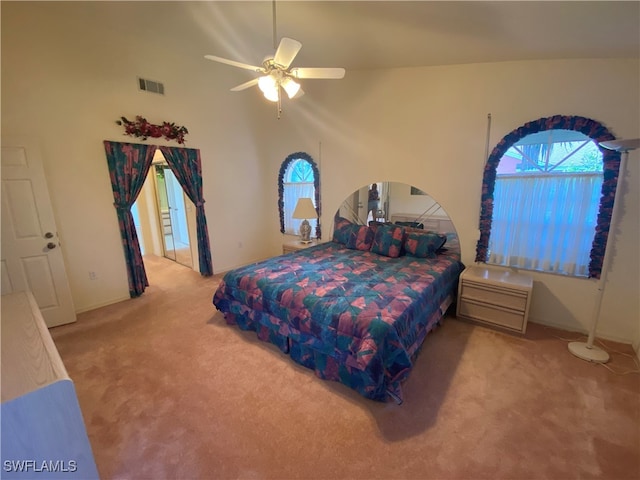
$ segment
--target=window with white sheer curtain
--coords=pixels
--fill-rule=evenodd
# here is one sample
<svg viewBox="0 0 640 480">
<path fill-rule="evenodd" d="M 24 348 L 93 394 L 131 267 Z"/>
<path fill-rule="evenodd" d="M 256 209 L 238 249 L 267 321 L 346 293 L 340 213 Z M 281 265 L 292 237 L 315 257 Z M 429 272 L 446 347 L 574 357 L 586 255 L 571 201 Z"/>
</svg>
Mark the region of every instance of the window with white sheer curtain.
<svg viewBox="0 0 640 480">
<path fill-rule="evenodd" d="M 288 165 L 284 174 L 283 185 L 283 199 L 284 223 L 285 233 L 295 235 L 299 234 L 300 223 L 304 220 L 291 218 L 299 198 L 307 197 L 312 199 L 313 203 L 317 207 L 315 200 L 315 194 L 314 173 L 311 165 L 306 159 L 296 159 Z M 313 232 L 313 224 L 315 220 L 308 219 L 312 226 Z"/>
<path fill-rule="evenodd" d="M 501 159 L 496 172 L 488 263 L 574 276 L 588 276 L 590 255 L 597 219 L 603 178 L 602 169 L 602 154 L 594 141 L 582 133 L 569 130 L 548 130 L 526 136 L 509 148 Z"/>
</svg>

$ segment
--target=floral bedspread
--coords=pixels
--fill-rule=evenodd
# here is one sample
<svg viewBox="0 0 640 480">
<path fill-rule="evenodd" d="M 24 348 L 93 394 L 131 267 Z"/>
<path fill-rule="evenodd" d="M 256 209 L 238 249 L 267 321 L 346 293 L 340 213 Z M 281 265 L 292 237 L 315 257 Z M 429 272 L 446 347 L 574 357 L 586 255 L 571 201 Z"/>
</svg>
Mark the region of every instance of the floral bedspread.
<svg viewBox="0 0 640 480">
<path fill-rule="evenodd" d="M 334 242 L 327 242 L 304 250 L 276 257 L 227 272 L 214 295 L 213 302 L 217 309 L 224 313 L 228 323 L 236 323 L 240 328 L 255 330 L 261 338 L 277 344 L 297 362 L 314 369 L 319 377 L 340 381 L 371 399 L 385 401 L 391 398 L 401 402 L 400 384 L 408 375 L 415 357 L 427 333 L 440 319 L 443 313 L 441 307 L 456 289 L 459 275 L 463 268 L 457 248 L 444 252 L 433 259 L 405 256 L 391 258 L 366 251 L 353 250 Z"/>
</svg>

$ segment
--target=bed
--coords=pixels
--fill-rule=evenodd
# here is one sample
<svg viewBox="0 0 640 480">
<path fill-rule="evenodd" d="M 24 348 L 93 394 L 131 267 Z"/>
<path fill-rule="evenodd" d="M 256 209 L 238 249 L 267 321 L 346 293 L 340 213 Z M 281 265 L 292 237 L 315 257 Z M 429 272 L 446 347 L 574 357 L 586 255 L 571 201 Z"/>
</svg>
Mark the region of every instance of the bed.
<svg viewBox="0 0 640 480">
<path fill-rule="evenodd" d="M 372 400 L 403 402 L 402 384 L 407 378 L 427 334 L 442 321 L 444 313 L 454 300 L 459 276 L 463 268 L 455 234 L 444 237 L 444 246 L 437 241 L 424 242 L 425 233 L 398 226 L 362 226 L 336 222 L 333 240 L 313 247 L 279 256 L 230 271 L 224 276 L 213 297 L 214 306 L 224 314 L 226 322 L 242 329 L 254 331 L 261 340 L 274 344 L 294 361 L 314 371 L 319 378 L 340 382 Z"/>
</svg>

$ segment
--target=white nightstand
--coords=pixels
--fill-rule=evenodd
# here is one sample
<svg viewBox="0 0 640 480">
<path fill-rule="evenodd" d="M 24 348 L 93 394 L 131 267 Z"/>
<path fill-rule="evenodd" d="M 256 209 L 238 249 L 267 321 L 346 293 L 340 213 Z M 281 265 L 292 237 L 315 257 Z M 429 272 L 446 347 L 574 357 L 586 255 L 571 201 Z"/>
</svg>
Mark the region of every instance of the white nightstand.
<svg viewBox="0 0 640 480">
<path fill-rule="evenodd" d="M 318 244 L 316 240 L 313 240 L 312 242 L 304 244 L 299 240 L 292 240 L 294 241 L 283 242 L 283 254 L 285 254 L 305 249 Z"/>
<path fill-rule="evenodd" d="M 524 333 L 526 329 L 533 285 L 533 281 L 530 276 L 506 270 L 494 269 L 478 266 L 473 266 L 464 270 L 459 279 L 457 310 L 457 316 L 464 318 L 497 326 Z"/>
</svg>

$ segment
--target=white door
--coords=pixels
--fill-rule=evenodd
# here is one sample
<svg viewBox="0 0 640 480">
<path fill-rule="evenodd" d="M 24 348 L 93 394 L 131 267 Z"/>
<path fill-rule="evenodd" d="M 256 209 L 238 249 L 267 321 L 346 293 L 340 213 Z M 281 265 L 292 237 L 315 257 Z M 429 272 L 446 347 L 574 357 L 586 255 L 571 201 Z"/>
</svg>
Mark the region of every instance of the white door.
<svg viewBox="0 0 640 480">
<path fill-rule="evenodd" d="M 5 294 L 17 291 L 30 290 L 36 299 L 48 327 L 75 322 L 76 316 L 59 241 L 38 145 L 26 139 L 18 139 L 2 138 L 1 157 L 1 293 Z"/>
</svg>

